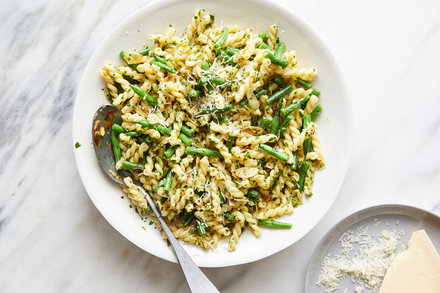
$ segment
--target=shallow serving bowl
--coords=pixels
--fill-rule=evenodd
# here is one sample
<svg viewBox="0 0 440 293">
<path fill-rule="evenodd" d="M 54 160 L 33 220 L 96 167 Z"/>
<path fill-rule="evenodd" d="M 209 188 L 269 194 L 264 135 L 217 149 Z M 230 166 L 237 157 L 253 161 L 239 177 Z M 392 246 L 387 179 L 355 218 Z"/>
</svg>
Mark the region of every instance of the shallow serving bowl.
<svg viewBox="0 0 440 293">
<path fill-rule="evenodd" d="M 164 33 L 171 23 L 181 36 L 197 8 L 203 8 L 215 15 L 216 24 L 247 26 L 257 32 L 263 30 L 267 31 L 269 25 L 275 23 L 279 25 L 280 37 L 287 45 L 287 50 L 296 49 L 299 66 L 306 67 L 315 66 L 320 72 L 313 85 L 321 91 L 320 102 L 324 108 L 318 120 L 318 133 L 321 138 L 326 164 L 326 168 L 316 173 L 313 189 L 313 196 L 305 201 L 303 206 L 296 208 L 293 214 L 279 219 L 294 224 L 291 230 L 279 230 L 263 229 L 262 235 L 258 238 L 254 237 L 250 231 L 245 231 L 238 242 L 237 251 L 228 252 L 226 241 L 221 242 L 216 249 L 209 251 L 187 244 L 185 248 L 197 264 L 204 267 L 220 267 L 247 263 L 261 259 L 277 252 L 296 242 L 312 229 L 331 207 L 342 184 L 348 165 L 351 150 L 352 132 L 352 121 L 351 106 L 342 75 L 334 58 L 320 38 L 301 20 L 283 7 L 275 3 L 261 0 L 245 1 L 230 0 L 218 1 L 188 0 L 189 1 L 167 0 L 155 2 L 137 11 L 124 20 L 98 47 L 91 58 L 83 74 L 77 93 L 73 122 L 73 141 L 82 143 L 82 147 L 74 150 L 77 166 L 84 185 L 93 203 L 110 224 L 131 242 L 147 252 L 170 261 L 176 261 L 173 253 L 156 229 L 141 220 L 134 210 L 129 208 L 128 199 L 120 199 L 123 194 L 120 188 L 106 177 L 99 166 L 92 146 L 91 127 L 93 114 L 100 105 L 108 103 L 102 90 L 105 85 L 98 72 L 107 60 L 120 65 L 119 52 L 123 50 L 141 49 L 149 33 Z"/>
</svg>

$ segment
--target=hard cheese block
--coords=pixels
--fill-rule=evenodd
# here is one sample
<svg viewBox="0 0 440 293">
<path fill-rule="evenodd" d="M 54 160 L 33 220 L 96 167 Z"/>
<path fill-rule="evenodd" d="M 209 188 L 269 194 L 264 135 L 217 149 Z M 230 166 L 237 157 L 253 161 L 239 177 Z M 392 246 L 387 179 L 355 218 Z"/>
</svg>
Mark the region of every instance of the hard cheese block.
<svg viewBox="0 0 440 293">
<path fill-rule="evenodd" d="M 424 293 L 440 292 L 440 257 L 425 231 L 421 230 L 413 232 L 408 244 L 408 248 L 396 257 L 388 269 L 384 278 L 380 291 L 380 293 L 392 293 L 396 292 L 403 293 L 426 292 Z"/>
</svg>

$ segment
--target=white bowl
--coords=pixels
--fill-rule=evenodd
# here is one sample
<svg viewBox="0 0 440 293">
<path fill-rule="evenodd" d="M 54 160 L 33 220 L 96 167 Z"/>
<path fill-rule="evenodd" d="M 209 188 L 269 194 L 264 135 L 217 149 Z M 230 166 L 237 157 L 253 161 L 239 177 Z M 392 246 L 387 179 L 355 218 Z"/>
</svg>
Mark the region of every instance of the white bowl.
<svg viewBox="0 0 440 293">
<path fill-rule="evenodd" d="M 178 34 L 182 34 L 197 8 L 203 8 L 214 14 L 216 24 L 248 26 L 255 31 L 267 31 L 269 25 L 275 23 L 279 25 L 281 39 L 287 44 L 287 50 L 295 49 L 301 66 L 316 66 L 320 72 L 314 84 L 322 93 L 320 98 L 323 110 L 318 120 L 318 133 L 321 138 L 327 168 L 316 173 L 313 189 L 313 196 L 305 201 L 303 206 L 296 208 L 292 215 L 282 217 L 282 221 L 293 223 L 293 228 L 289 230 L 279 230 L 263 229 L 262 235 L 258 239 L 248 230 L 240 237 L 236 251 L 228 252 L 225 241 L 221 242 L 215 250 L 207 251 L 189 244 L 183 245 L 198 265 L 204 267 L 221 267 L 241 264 L 259 260 L 277 252 L 295 243 L 314 227 L 329 209 L 334 201 L 341 186 L 347 169 L 351 151 L 352 139 L 352 119 L 351 106 L 342 75 L 333 56 L 315 32 L 296 16 L 283 7 L 275 3 L 261 0 L 243 1 L 232 0 L 216 1 L 190 0 L 186 1 L 168 0 L 155 2 L 137 11 L 118 25 L 96 50 L 89 62 L 82 77 L 78 90 L 75 104 L 73 124 L 73 142 L 79 141 L 83 146 L 74 150 L 78 169 L 84 185 L 92 201 L 109 223 L 125 237 L 143 250 L 164 259 L 176 262 L 172 249 L 168 246 L 156 229 L 141 220 L 134 210 L 129 208 L 128 199 L 120 199 L 123 194 L 118 185 L 113 183 L 101 170 L 91 146 L 92 142 L 91 131 L 93 115 L 100 105 L 108 103 L 102 90 L 105 85 L 99 74 L 100 69 L 108 60 L 120 65 L 119 52 L 123 50 L 141 49 L 149 33 L 164 33 L 171 23 L 176 28 Z"/>
</svg>

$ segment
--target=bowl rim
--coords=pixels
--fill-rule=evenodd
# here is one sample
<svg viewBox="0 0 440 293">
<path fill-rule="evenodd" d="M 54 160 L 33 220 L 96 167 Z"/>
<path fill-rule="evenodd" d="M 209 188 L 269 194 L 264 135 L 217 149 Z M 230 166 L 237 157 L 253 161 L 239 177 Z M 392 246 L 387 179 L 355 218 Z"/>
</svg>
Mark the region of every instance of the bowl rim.
<svg viewBox="0 0 440 293">
<path fill-rule="evenodd" d="M 346 108 L 350 110 L 345 113 L 347 123 L 345 131 L 348 138 L 348 145 L 345 145 L 346 157 L 345 163 L 342 167 L 340 182 L 335 186 L 335 193 L 330 203 L 323 212 L 322 216 L 313 223 L 308 231 L 304 232 L 297 240 L 278 247 L 270 252 L 266 252 L 251 259 L 242 260 L 238 258 L 236 261 L 229 263 L 195 262 L 202 267 L 222 267 L 233 266 L 258 261 L 272 255 L 285 249 L 301 239 L 318 225 L 333 205 L 337 198 L 344 182 L 346 178 L 347 171 L 351 160 L 354 135 L 353 105 L 348 90 L 347 84 L 339 63 L 320 35 L 301 18 L 279 3 L 272 0 L 243 0 L 240 2 L 248 2 L 260 6 L 269 6 L 283 15 L 286 19 L 289 18 L 291 23 L 296 25 L 303 31 L 307 33 L 314 43 L 317 43 L 324 52 L 333 69 L 338 77 L 342 87 L 339 89 L 345 98 Z M 114 27 L 111 30 L 100 42 L 88 60 L 87 65 L 84 70 L 77 88 L 73 113 L 73 122 L 78 114 L 78 101 L 80 98 L 79 90 L 87 77 L 87 73 L 92 65 L 90 61 L 95 59 L 97 54 L 105 47 L 104 45 L 112 38 L 114 34 L 129 23 L 131 19 L 140 15 L 149 14 L 148 10 L 160 10 L 174 3 L 182 4 L 182 0 L 153 0 L 152 2 L 138 9 L 126 17 Z M 77 149 L 73 147 L 74 156 L 78 172 L 88 196 L 96 208 L 109 224 L 125 238 L 142 250 L 165 260 L 176 263 L 178 262 L 173 253 L 171 257 L 161 249 L 152 249 L 147 251 L 143 248 L 124 232 L 117 228 L 117 222 L 111 217 L 107 217 L 100 209 L 96 198 L 90 195 L 90 187 L 86 184 L 85 175 L 79 163 L 81 161 L 79 153 Z M 79 132 L 78 126 L 72 122 L 72 135 L 73 145 L 75 142 L 75 134 Z M 205 2 L 218 2 L 213 0 L 209 0 Z"/>
</svg>

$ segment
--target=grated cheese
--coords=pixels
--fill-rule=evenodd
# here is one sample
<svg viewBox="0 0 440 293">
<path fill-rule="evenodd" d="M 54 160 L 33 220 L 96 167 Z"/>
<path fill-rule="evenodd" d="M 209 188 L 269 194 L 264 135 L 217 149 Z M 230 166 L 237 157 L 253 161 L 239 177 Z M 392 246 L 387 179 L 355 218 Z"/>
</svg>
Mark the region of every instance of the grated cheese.
<svg viewBox="0 0 440 293">
<path fill-rule="evenodd" d="M 375 291 L 379 289 L 387 268 L 395 257 L 398 242 L 402 237 L 403 231 L 398 232 L 394 231 L 383 230 L 381 234 L 376 236 L 369 234 L 368 227 L 359 227 L 356 233 L 352 231 L 348 230 L 340 237 L 339 242 L 341 254 L 337 255 L 333 255 L 329 254 L 324 261 L 317 284 L 326 292 L 332 292 L 339 289 L 339 284 L 341 279 L 348 276 L 351 278 L 352 282 L 356 284 L 355 293 L 363 292 L 364 287 L 365 288 Z M 346 289 L 344 292 L 351 292 Z"/>
</svg>

